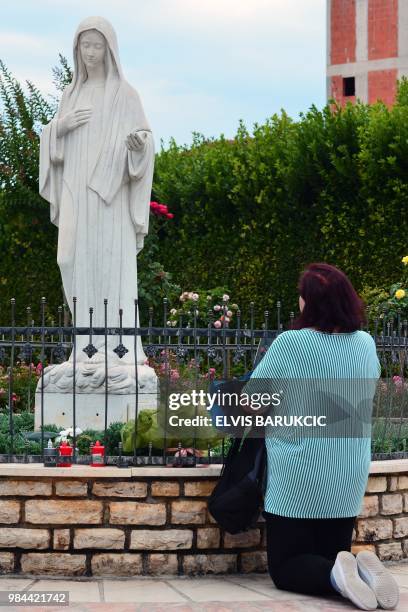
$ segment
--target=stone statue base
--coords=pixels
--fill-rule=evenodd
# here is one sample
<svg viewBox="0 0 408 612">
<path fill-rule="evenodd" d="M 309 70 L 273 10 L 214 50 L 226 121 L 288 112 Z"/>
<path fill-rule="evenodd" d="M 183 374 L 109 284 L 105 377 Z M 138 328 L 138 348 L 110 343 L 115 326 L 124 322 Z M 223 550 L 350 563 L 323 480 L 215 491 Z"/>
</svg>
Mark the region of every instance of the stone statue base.
<svg viewBox="0 0 408 612">
<path fill-rule="evenodd" d="M 77 393 L 105 393 L 105 366 L 103 360 L 97 361 L 93 358 L 89 360 L 76 363 L 76 374 L 75 387 Z M 73 393 L 73 361 L 67 361 L 60 364 L 50 365 L 44 369 L 44 393 Z M 136 377 L 134 364 L 114 363 L 108 365 L 108 393 L 113 394 L 122 394 L 135 393 L 135 387 Z M 146 393 L 157 393 L 157 377 L 153 368 L 144 364 L 138 364 L 137 368 L 138 374 L 138 383 L 139 391 Z M 37 392 L 40 392 L 42 382 L 40 378 L 37 387 Z"/>
<path fill-rule="evenodd" d="M 93 358 L 76 364 L 76 425 L 82 429 L 90 428 L 103 430 L 105 421 L 105 369 L 103 360 Z M 44 413 L 44 424 L 56 424 L 62 428 L 73 427 L 73 362 L 67 361 L 46 367 L 44 371 L 43 407 Z M 108 366 L 108 425 L 113 422 L 126 422 L 135 416 L 136 389 L 135 364 L 115 363 Z M 138 409 L 157 409 L 158 380 L 154 369 L 144 364 L 138 364 Z M 41 425 L 41 389 L 42 381 L 40 377 L 35 394 L 35 428 L 39 429 Z"/>
<path fill-rule="evenodd" d="M 76 398 L 76 426 L 83 430 L 87 429 L 104 430 L 105 422 L 105 396 L 100 393 L 77 393 Z M 73 397 L 71 393 L 44 393 L 44 424 L 54 424 L 65 429 L 73 426 Z M 115 422 L 126 422 L 135 418 L 135 394 L 109 394 L 108 399 L 108 417 L 107 422 L 108 426 Z M 157 394 L 139 393 L 138 398 L 138 411 L 145 409 L 157 409 Z M 41 422 L 41 394 L 37 391 L 35 397 L 35 430 L 40 430 Z"/>
</svg>

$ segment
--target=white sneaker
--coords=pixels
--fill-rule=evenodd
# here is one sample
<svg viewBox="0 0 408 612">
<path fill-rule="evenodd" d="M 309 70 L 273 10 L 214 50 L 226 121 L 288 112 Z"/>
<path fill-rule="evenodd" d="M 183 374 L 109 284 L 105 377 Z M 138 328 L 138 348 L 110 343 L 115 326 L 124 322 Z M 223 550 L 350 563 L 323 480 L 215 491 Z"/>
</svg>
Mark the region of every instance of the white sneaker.
<svg viewBox="0 0 408 612">
<path fill-rule="evenodd" d="M 349 600 L 360 609 L 365 610 L 375 610 L 377 607 L 377 598 L 373 591 L 359 576 L 356 558 L 349 551 L 340 551 L 337 556 L 335 563 L 332 569 L 332 576 L 335 582 L 337 588 L 341 595 Z"/>
<path fill-rule="evenodd" d="M 370 587 L 375 594 L 379 606 L 384 609 L 394 609 L 398 605 L 399 599 L 399 588 L 397 583 L 389 570 L 385 567 L 374 553 L 369 551 L 362 551 L 357 554 L 356 559 L 359 573 L 364 582 Z"/>
</svg>

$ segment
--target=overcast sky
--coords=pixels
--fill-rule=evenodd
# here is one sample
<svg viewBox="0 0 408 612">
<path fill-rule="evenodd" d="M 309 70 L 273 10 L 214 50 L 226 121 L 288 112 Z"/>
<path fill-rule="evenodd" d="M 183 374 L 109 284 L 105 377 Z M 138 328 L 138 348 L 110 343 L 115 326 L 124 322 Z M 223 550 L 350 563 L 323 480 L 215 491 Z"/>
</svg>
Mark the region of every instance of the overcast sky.
<svg viewBox="0 0 408 612">
<path fill-rule="evenodd" d="M 102 15 L 111 21 L 118 35 L 121 58 L 126 78 L 139 92 L 158 144 L 173 137 L 180 143 L 190 143 L 192 132 L 202 132 L 205 136 L 234 135 L 240 118 L 250 127 L 284 108 L 292 117 L 314 104 L 321 106 L 325 101 L 325 65 L 326 43 L 325 0 L 8 0 L 0 0 L 0 57 L 18 78 L 33 80 L 44 93 L 53 93 L 51 68 L 57 64 L 59 51 L 72 62 L 72 38 L 78 22 L 89 15 Z"/>
</svg>

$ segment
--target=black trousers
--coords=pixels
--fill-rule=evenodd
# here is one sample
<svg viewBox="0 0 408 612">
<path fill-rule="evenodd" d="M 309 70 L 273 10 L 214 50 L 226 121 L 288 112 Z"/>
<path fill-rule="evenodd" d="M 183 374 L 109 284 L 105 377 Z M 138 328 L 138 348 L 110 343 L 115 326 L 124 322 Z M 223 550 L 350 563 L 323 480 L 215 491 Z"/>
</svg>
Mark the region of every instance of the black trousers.
<svg viewBox="0 0 408 612">
<path fill-rule="evenodd" d="M 351 547 L 353 529 L 356 517 L 327 519 L 307 519 L 283 517 L 269 513 L 264 512 L 267 532 L 267 552 L 269 573 L 276 587 L 285 590 L 312 595 L 324 595 L 336 593 L 330 582 L 330 574 L 338 552 L 342 551 L 350 551 Z"/>
</svg>

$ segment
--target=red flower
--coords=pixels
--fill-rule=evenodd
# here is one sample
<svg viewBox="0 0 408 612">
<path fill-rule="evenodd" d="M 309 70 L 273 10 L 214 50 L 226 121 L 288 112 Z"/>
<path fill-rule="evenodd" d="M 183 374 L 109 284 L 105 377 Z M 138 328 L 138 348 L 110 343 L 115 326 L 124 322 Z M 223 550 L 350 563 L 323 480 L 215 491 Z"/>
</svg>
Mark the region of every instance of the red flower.
<svg viewBox="0 0 408 612">
<path fill-rule="evenodd" d="M 159 202 L 152 201 L 151 203 L 150 201 L 150 206 L 151 212 L 157 216 L 161 217 L 165 217 L 170 219 L 174 217 L 174 215 L 168 211 L 168 207 L 167 205 L 158 203 Z"/>
</svg>

